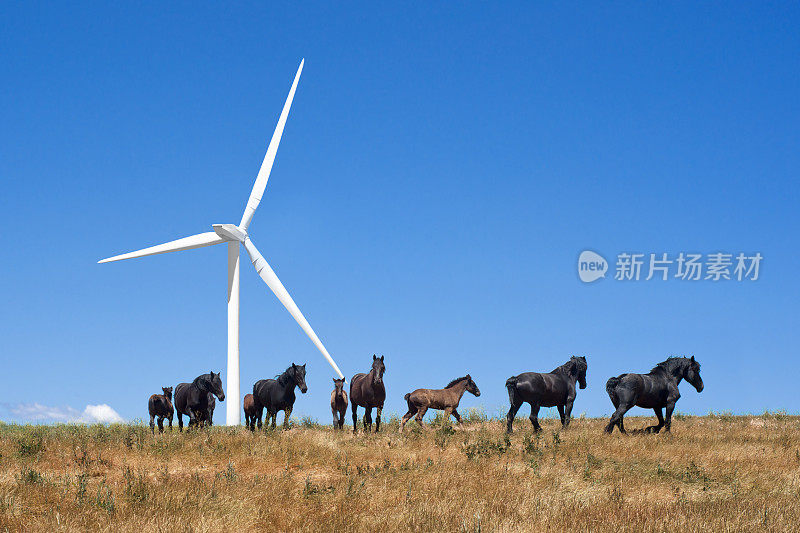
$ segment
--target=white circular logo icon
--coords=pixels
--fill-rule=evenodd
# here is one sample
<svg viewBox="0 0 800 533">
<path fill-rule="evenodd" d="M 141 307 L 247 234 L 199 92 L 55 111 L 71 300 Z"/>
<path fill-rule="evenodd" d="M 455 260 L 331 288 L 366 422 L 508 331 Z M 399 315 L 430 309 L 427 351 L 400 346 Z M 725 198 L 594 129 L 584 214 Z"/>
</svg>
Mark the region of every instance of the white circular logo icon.
<svg viewBox="0 0 800 533">
<path fill-rule="evenodd" d="M 605 277 L 608 267 L 607 261 L 601 256 L 593 251 L 586 250 L 580 253 L 578 261 L 578 273 L 579 277 L 582 282 L 589 283 Z"/>
</svg>

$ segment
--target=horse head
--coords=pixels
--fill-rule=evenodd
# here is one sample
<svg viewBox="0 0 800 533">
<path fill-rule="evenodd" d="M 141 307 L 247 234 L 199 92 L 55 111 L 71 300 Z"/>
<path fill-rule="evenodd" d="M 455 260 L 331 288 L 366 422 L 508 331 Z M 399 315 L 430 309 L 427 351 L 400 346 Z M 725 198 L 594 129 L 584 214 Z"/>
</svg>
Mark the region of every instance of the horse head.
<svg viewBox="0 0 800 533">
<path fill-rule="evenodd" d="M 574 374 L 578 381 L 580 389 L 585 389 L 587 385 L 586 380 L 586 374 L 588 367 L 585 357 L 581 356 L 579 357 L 573 356 L 570 360 L 573 364 L 573 370 Z"/>
<path fill-rule="evenodd" d="M 373 380 L 373 385 L 383 384 L 383 375 L 385 371 L 384 356 L 377 357 L 374 353 L 373 358 L 372 366 Z"/>
<path fill-rule="evenodd" d="M 700 374 L 700 364 L 695 360 L 694 356 L 691 356 L 685 369 L 684 378 L 696 389 L 699 394 L 705 388 Z"/>
<path fill-rule="evenodd" d="M 474 381 L 469 374 L 466 376 L 467 380 L 467 386 L 466 390 L 478 398 L 481 394 L 481 393 L 477 385 Z"/>
<path fill-rule="evenodd" d="M 173 388 L 171 387 L 162 387 L 163 394 L 165 398 L 171 401 L 172 399 L 172 394 Z"/>
<path fill-rule="evenodd" d="M 210 393 L 217 397 L 221 401 L 225 401 L 225 396 L 222 385 L 220 373 L 215 374 L 212 370 L 209 374 L 201 377 L 205 378 L 202 380 L 205 392 Z"/>
<path fill-rule="evenodd" d="M 336 396 L 342 396 L 343 392 L 343 386 L 345 381 L 344 378 L 333 378 L 333 380 L 335 387 L 334 391 Z"/>
<path fill-rule="evenodd" d="M 297 365 L 292 362 L 292 373 L 291 377 L 292 377 L 296 385 L 304 395 L 307 391 L 307 386 L 305 381 L 306 369 L 306 365 Z"/>
</svg>

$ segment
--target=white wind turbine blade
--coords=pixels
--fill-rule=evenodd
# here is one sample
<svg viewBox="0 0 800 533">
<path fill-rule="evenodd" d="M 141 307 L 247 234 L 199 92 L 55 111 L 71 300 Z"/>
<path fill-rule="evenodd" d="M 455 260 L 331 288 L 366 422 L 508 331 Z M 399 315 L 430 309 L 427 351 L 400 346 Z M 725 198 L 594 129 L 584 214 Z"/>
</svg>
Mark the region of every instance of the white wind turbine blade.
<svg viewBox="0 0 800 533">
<path fill-rule="evenodd" d="M 191 249 L 213 245 L 226 242 L 214 232 L 206 232 L 173 241 L 132 252 L 115 256 L 98 261 L 98 263 L 104 263 L 147 256 L 164 253 Z"/>
<path fill-rule="evenodd" d="M 266 187 L 267 183 L 276 155 L 281 138 L 290 109 L 304 64 L 304 58 L 301 62 L 286 100 L 277 125 L 272 137 L 267 151 L 250 196 L 239 227 L 246 231 L 260 202 Z"/>
<path fill-rule="evenodd" d="M 270 266 L 248 237 L 243 243 L 258 274 L 266 283 L 279 300 L 294 318 L 323 355 L 340 378 L 344 378 L 342 373 L 289 294 Z"/>
</svg>

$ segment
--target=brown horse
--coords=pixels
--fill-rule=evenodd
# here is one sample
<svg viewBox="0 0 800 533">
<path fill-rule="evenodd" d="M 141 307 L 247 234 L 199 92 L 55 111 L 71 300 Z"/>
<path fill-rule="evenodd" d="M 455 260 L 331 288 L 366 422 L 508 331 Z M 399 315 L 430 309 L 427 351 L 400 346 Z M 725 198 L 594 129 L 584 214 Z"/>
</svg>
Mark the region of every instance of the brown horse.
<svg viewBox="0 0 800 533">
<path fill-rule="evenodd" d="M 331 394 L 331 399 L 330 403 L 333 417 L 333 428 L 343 429 L 344 421 L 348 404 L 348 398 L 347 394 L 343 389 L 344 379 L 333 378 L 333 380 L 335 387 Z"/>
<path fill-rule="evenodd" d="M 151 431 L 154 435 L 154 418 L 158 417 L 158 424 L 159 432 L 163 433 L 163 421 L 166 417 L 169 423 L 169 427 L 171 431 L 174 412 L 174 408 L 172 402 L 172 387 L 162 387 L 163 394 L 160 395 L 156 394 L 150 396 L 148 403 L 148 408 L 150 416 L 150 423 Z"/>
<path fill-rule="evenodd" d="M 365 413 L 363 421 L 365 431 L 371 431 L 372 423 L 371 413 L 373 408 L 377 408 L 377 415 L 375 433 L 379 431 L 382 410 L 385 401 L 386 393 L 383 381 L 383 375 L 385 371 L 384 356 L 378 357 L 373 354 L 372 368 L 368 374 L 360 373 L 353 376 L 350 386 L 350 400 L 354 427 L 352 432 L 356 433 L 358 424 L 357 407 L 361 406 L 365 408 Z"/>
<path fill-rule="evenodd" d="M 251 421 L 254 427 L 256 420 L 261 418 L 263 413 L 263 408 L 261 413 L 259 412 L 255 404 L 254 398 L 252 394 L 246 394 L 243 401 L 243 406 L 245 417 L 246 427 L 251 428 Z"/>
<path fill-rule="evenodd" d="M 400 426 L 401 433 L 407 421 L 416 414 L 416 421 L 422 426 L 424 415 L 429 408 L 443 410 L 447 419 L 452 414 L 460 425 L 462 421 L 457 408 L 464 393 L 468 391 L 477 397 L 481 394 L 476 384 L 469 374 L 451 381 L 444 389 L 418 389 L 403 396 L 408 404 L 408 412 L 403 416 Z"/>
</svg>

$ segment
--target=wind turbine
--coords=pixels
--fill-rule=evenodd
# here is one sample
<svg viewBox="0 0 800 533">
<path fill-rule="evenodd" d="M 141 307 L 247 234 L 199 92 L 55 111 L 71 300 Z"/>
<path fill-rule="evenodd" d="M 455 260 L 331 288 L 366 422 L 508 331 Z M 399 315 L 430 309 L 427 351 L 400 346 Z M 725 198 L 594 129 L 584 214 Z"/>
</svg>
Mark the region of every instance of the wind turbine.
<svg viewBox="0 0 800 533">
<path fill-rule="evenodd" d="M 239 244 L 243 245 L 259 275 L 304 331 L 326 359 L 341 379 L 344 376 L 273 270 L 252 242 L 247 232 L 248 227 L 264 193 L 303 67 L 304 59 L 301 62 L 286 100 L 239 225 L 229 224 L 213 224 L 214 231 L 202 233 L 132 252 L 103 259 L 97 263 L 104 263 L 209 246 L 227 242 L 228 246 L 228 291 L 227 295 L 228 325 L 227 389 L 226 422 L 228 426 L 240 424 L 239 351 L 239 301 L 240 287 L 239 264 Z"/>
</svg>

